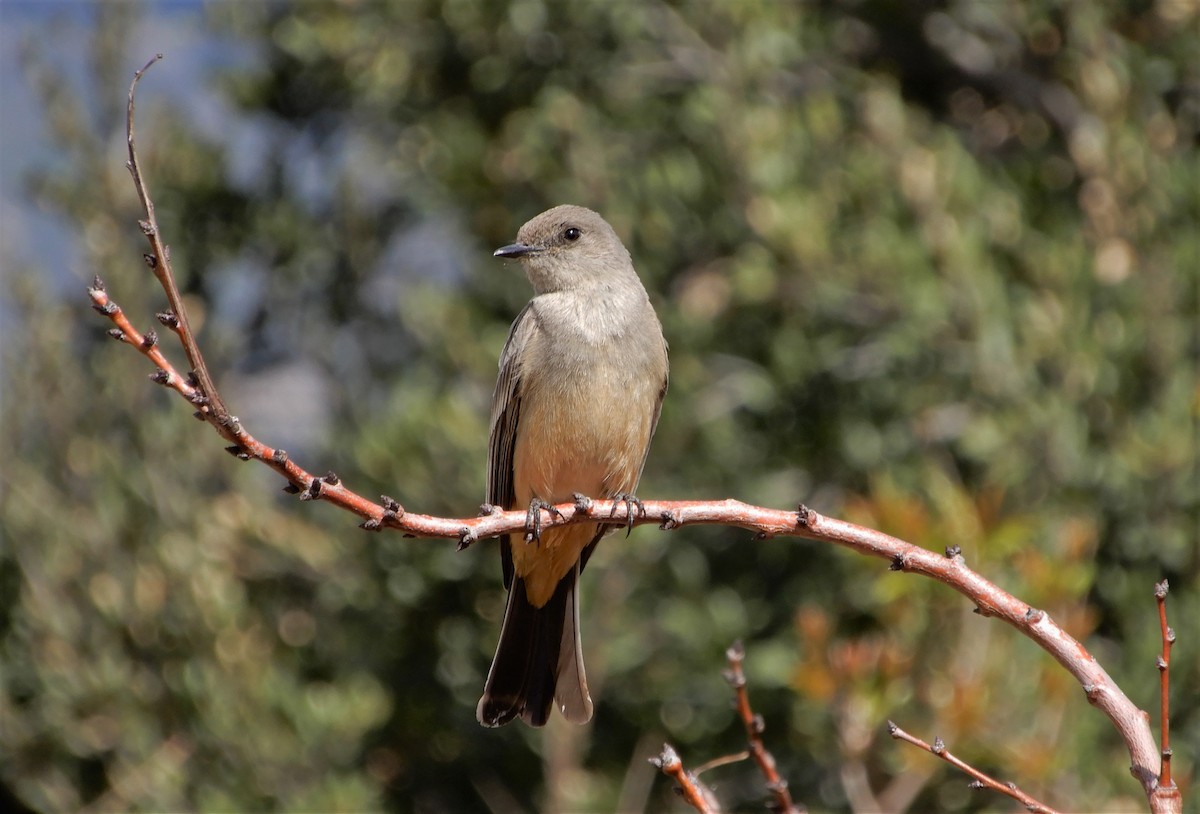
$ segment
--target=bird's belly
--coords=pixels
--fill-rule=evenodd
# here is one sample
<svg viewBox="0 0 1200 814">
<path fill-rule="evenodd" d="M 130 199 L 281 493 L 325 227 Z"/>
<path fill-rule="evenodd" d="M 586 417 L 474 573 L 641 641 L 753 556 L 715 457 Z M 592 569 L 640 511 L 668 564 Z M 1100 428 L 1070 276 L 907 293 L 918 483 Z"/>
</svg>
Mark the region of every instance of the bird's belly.
<svg viewBox="0 0 1200 814">
<path fill-rule="evenodd" d="M 568 501 L 575 492 L 595 497 L 604 497 L 633 490 L 636 486 L 649 437 L 647 408 L 630 399 L 620 387 L 606 386 L 600 373 L 601 381 L 558 382 L 539 397 L 524 399 L 514 456 L 514 484 L 518 505 L 526 505 L 534 497 L 553 503 Z"/>
</svg>

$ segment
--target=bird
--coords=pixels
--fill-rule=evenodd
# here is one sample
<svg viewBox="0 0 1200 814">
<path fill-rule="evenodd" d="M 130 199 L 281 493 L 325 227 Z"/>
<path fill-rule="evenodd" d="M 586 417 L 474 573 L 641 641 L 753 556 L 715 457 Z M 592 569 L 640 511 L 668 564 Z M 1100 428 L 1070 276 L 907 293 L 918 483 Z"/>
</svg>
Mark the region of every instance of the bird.
<svg viewBox="0 0 1200 814">
<path fill-rule="evenodd" d="M 546 724 L 555 705 L 567 721 L 583 724 L 592 718 L 593 704 L 587 685 L 579 626 L 578 579 L 600 539 L 623 524 L 601 520 L 539 529 L 540 510 L 584 496 L 624 500 L 632 522 L 638 485 L 668 386 L 668 351 L 659 320 L 625 246 L 610 225 L 595 211 L 579 206 L 561 204 L 534 217 L 520 228 L 515 242 L 495 250 L 494 256 L 519 261 L 535 294 L 514 320 L 502 351 L 492 403 L 486 486 L 486 503 L 505 510 L 528 508 L 527 533 L 511 533 L 500 538 L 503 582 L 508 594 L 498 645 L 476 711 L 479 724 L 493 728 L 518 718 L 535 728 Z"/>
</svg>

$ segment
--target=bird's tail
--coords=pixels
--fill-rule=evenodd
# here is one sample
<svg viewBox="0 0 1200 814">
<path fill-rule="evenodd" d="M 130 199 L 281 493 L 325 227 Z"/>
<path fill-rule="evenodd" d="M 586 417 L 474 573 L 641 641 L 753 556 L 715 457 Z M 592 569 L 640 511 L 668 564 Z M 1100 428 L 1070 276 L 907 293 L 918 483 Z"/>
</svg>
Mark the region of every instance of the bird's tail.
<svg viewBox="0 0 1200 814">
<path fill-rule="evenodd" d="M 556 703 L 567 721 L 584 724 L 591 719 L 593 708 L 587 686 L 579 633 L 579 616 L 576 586 L 580 568 L 578 564 L 561 579 L 549 601 L 541 608 L 534 607 L 528 600 L 523 579 L 514 577 L 511 585 L 499 642 L 477 709 L 477 718 L 482 725 L 492 727 L 503 725 L 518 716 L 533 726 L 543 726 L 549 718 L 551 707 Z"/>
</svg>

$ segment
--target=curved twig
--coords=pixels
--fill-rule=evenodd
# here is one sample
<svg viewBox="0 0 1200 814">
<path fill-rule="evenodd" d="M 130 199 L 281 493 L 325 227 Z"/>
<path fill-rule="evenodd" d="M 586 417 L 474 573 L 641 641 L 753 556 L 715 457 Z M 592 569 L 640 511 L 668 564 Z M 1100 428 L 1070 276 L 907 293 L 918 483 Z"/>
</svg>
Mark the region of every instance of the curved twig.
<svg viewBox="0 0 1200 814">
<path fill-rule="evenodd" d="M 985 788 L 1004 794 L 1021 803 L 1027 810 L 1036 814 L 1059 814 L 1056 810 L 1039 801 L 1017 787 L 1014 783 L 1000 781 L 977 769 L 951 753 L 946 747 L 941 738 L 936 738 L 932 745 L 906 732 L 890 720 L 887 725 L 892 738 L 904 741 L 925 750 L 959 769 L 973 778 L 971 788 Z"/>
</svg>

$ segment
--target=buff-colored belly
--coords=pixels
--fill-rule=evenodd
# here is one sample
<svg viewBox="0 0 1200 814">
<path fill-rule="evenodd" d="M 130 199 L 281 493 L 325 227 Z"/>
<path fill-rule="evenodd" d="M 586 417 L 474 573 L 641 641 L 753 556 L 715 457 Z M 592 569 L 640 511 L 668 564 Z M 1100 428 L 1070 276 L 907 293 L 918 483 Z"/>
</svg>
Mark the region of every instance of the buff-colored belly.
<svg viewBox="0 0 1200 814">
<path fill-rule="evenodd" d="M 649 439 L 654 402 L 636 388 L 611 387 L 602 373 L 584 382 L 558 387 L 524 399 L 514 456 L 514 484 L 517 507 L 527 506 L 534 497 L 553 503 L 569 502 L 573 492 L 600 498 L 635 489 Z M 542 607 L 597 533 L 598 524 L 588 523 L 543 530 L 540 541 L 525 543 L 518 534 L 510 536 L 515 573 L 524 579 L 528 600 L 536 607 Z M 600 393 L 621 394 L 617 399 L 600 397 Z"/>
</svg>

